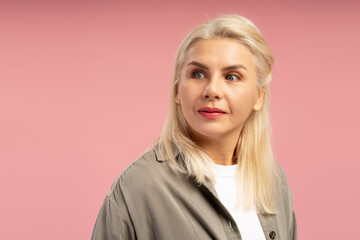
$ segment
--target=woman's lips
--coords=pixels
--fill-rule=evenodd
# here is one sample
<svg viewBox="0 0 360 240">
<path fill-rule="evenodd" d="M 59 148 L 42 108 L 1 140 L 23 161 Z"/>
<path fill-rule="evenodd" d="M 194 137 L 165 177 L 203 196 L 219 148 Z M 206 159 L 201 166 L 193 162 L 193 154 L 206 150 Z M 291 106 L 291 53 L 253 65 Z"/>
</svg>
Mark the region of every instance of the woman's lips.
<svg viewBox="0 0 360 240">
<path fill-rule="evenodd" d="M 216 108 L 205 107 L 198 110 L 198 112 L 204 117 L 210 119 L 218 118 L 224 115 L 226 113 L 220 109 Z"/>
</svg>

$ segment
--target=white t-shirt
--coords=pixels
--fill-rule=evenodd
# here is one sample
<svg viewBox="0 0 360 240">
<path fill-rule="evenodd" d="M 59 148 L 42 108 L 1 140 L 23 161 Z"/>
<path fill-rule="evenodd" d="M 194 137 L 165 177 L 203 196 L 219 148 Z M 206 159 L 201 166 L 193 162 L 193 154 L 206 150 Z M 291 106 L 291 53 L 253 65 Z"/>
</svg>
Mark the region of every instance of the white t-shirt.
<svg viewBox="0 0 360 240">
<path fill-rule="evenodd" d="M 230 213 L 234 219 L 237 225 L 243 240 L 266 240 L 259 220 L 256 212 L 255 208 L 245 211 L 242 207 L 237 204 L 237 193 L 239 186 L 238 182 L 238 178 L 237 165 L 226 166 L 222 165 L 213 164 L 214 168 L 215 184 L 215 189 L 217 193 L 220 200 Z"/>
</svg>

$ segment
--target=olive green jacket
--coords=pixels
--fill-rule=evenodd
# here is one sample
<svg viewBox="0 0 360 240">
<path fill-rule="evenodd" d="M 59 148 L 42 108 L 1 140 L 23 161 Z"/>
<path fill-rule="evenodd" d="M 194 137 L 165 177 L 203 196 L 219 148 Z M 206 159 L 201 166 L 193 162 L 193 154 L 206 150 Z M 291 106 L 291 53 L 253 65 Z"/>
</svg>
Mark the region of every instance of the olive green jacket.
<svg viewBox="0 0 360 240">
<path fill-rule="evenodd" d="M 177 174 L 169 169 L 165 159 L 157 158 L 156 149 L 147 152 L 140 158 L 131 164 L 114 182 L 102 205 L 94 227 L 91 239 L 96 240 L 128 240 L 156 240 L 198 240 L 215 239 L 219 240 L 234 239 L 241 239 L 241 235 L 233 218 L 218 198 L 213 186 L 210 183 L 198 186 L 192 177 L 187 177 L 181 173 Z M 281 181 L 276 188 L 276 205 L 278 213 L 274 215 L 264 215 L 258 214 L 266 239 L 289 240 L 297 239 L 296 221 L 294 216 L 292 196 L 284 172 L 280 169 Z"/>
</svg>

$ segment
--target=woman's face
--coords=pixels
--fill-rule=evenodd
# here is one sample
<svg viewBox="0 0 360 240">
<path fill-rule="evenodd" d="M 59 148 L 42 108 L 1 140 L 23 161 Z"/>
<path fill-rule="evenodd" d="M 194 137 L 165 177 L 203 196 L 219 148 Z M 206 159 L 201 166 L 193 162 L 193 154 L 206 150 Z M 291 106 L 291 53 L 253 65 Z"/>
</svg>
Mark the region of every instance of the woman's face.
<svg viewBox="0 0 360 240">
<path fill-rule="evenodd" d="M 254 56 L 246 47 L 234 40 L 228 39 L 210 39 L 208 40 L 201 40 L 192 45 L 185 56 L 182 72 L 178 84 L 178 91 L 175 100 L 177 104 L 180 104 L 181 110 L 190 128 L 192 134 L 210 139 L 214 137 L 226 137 L 230 136 L 238 138 L 241 130 L 246 120 L 253 110 L 258 110 L 262 107 L 263 91 L 258 91 L 257 86 L 257 77 L 256 68 L 254 62 Z"/>
</svg>

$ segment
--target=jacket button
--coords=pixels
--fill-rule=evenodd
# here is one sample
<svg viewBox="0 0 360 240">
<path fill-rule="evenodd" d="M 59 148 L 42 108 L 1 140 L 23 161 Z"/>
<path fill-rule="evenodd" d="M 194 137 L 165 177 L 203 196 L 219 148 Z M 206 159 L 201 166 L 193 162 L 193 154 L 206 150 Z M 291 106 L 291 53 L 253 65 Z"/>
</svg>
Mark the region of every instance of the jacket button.
<svg viewBox="0 0 360 240">
<path fill-rule="evenodd" d="M 273 231 L 272 230 L 269 234 L 269 236 L 271 239 L 275 239 L 276 237 L 276 233 Z"/>
</svg>

